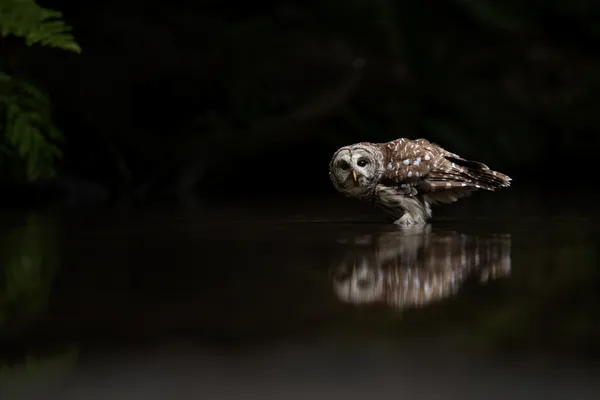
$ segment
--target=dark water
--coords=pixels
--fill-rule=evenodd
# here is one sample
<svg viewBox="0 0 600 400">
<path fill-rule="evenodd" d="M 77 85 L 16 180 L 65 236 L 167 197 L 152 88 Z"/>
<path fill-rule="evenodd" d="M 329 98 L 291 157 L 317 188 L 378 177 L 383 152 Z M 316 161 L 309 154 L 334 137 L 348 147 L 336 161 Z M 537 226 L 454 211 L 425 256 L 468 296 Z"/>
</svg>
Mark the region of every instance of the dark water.
<svg viewBox="0 0 600 400">
<path fill-rule="evenodd" d="M 116 399 L 259 398 L 363 398 L 368 395 L 395 398 L 600 398 L 597 363 L 600 358 L 598 237 L 597 218 L 593 207 L 566 208 L 560 200 L 550 203 L 541 198 L 476 199 L 441 214 L 424 230 L 404 231 L 378 220 L 376 214 L 340 200 L 303 200 L 278 208 L 277 203 L 201 209 L 192 212 L 159 210 L 4 214 L 0 231 L 0 399 Z"/>
</svg>

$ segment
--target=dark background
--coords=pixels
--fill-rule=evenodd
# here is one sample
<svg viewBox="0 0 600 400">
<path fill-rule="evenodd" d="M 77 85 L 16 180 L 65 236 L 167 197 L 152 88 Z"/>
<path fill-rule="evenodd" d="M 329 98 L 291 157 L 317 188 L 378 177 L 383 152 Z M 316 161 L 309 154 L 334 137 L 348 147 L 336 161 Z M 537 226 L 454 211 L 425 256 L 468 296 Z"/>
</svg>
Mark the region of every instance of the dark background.
<svg viewBox="0 0 600 400">
<path fill-rule="evenodd" d="M 285 394 L 305 393 L 321 379 L 349 390 L 338 398 L 357 397 L 370 376 L 401 382 L 393 394 L 408 393 L 415 387 L 447 394 L 472 389 L 510 399 L 523 382 L 556 397 L 568 390 L 573 398 L 597 382 L 564 384 L 566 375 L 584 376 L 562 361 L 552 375 L 537 376 L 541 369 L 525 361 L 523 369 L 498 370 L 493 364 L 504 357 L 545 361 L 572 357 L 578 363 L 600 360 L 598 240 L 600 236 L 596 198 L 600 73 L 600 1 L 496 0 L 113 1 L 43 1 L 38 4 L 62 12 L 83 52 L 79 54 L 40 46 L 27 47 L 21 38 L 0 38 L 0 71 L 29 80 L 51 96 L 55 121 L 66 137 L 56 179 L 27 182 L 12 179 L 0 163 L 0 381 L 5 363 L 26 365 L 33 371 L 58 352 L 68 358 L 46 369 L 73 374 L 85 400 L 103 388 L 106 394 L 135 393 L 184 390 L 178 365 L 169 356 L 131 366 L 121 360 L 142 347 L 175 341 L 237 355 L 250 348 L 263 355 L 280 344 L 307 344 L 307 351 L 285 353 L 286 363 L 267 358 L 262 369 L 250 363 L 236 371 L 261 385 L 291 376 Z M 360 141 L 386 141 L 400 137 L 425 137 L 466 158 L 480 161 L 513 177 L 513 186 L 495 193 L 483 193 L 434 211 L 434 223 L 424 248 L 403 237 L 373 209 L 337 194 L 328 179 L 329 158 L 338 147 Z M 464 240 L 480 244 L 497 233 L 509 241 L 510 275 L 481 283 L 479 272 L 491 266 L 482 259 L 456 294 L 422 308 L 397 310 L 386 300 L 356 306 L 336 296 L 332 279 L 341 268 L 364 259 L 366 269 L 396 273 L 401 270 L 376 260 L 384 252 L 404 261 L 415 254 L 442 271 L 465 271 L 462 259 L 478 259 L 485 247 L 463 247 Z M 250 389 L 226 368 L 221 376 L 220 363 L 185 348 L 183 359 L 204 361 L 188 368 L 186 375 L 219 386 L 213 393 Z M 387 342 L 409 350 L 414 357 L 367 345 Z M 72 205 L 134 205 L 124 213 L 117 207 L 78 209 Z M 356 367 L 345 368 L 328 362 L 331 342 L 341 347 L 330 359 Z M 116 372 L 114 380 L 97 373 L 102 365 Z M 31 212 L 59 205 L 70 209 L 66 212 Z M 208 207 L 151 209 L 161 204 Z M 46 391 L 27 376 L 24 387 Z M 481 350 L 484 365 L 469 363 Z M 391 362 L 406 363 L 406 372 L 393 368 Z M 365 357 L 352 358 L 355 349 L 365 350 Z M 29 208 L 22 213 L 6 205 Z"/>
<path fill-rule="evenodd" d="M 515 178 L 513 190 L 548 184 L 566 190 L 594 179 L 600 115 L 596 101 L 600 80 L 600 3 L 592 0 L 561 1 L 531 0 L 442 0 L 170 1 L 121 1 L 88 2 L 40 0 L 39 5 L 62 11 L 82 49 L 81 55 L 42 47 L 26 48 L 21 39 L 4 40 L 4 52 L 17 62 L 12 72 L 24 75 L 51 95 L 57 124 L 67 137 L 58 181 L 14 187 L 12 193 L 37 198 L 82 202 L 124 198 L 140 201 L 224 198 L 230 199 L 267 194 L 333 191 L 327 173 L 329 158 L 339 146 L 360 141 L 386 141 L 399 137 L 425 137 L 465 157 L 478 160 Z"/>
</svg>

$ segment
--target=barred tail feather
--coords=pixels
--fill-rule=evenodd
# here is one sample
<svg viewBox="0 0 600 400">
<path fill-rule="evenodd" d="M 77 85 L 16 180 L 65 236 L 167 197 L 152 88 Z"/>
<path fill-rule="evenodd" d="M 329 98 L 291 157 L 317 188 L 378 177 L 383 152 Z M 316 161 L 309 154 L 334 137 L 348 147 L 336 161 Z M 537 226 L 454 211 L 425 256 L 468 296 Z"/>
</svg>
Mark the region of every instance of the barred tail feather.
<svg viewBox="0 0 600 400">
<path fill-rule="evenodd" d="M 429 190 L 434 191 L 439 191 L 463 188 L 483 189 L 493 191 L 497 189 L 510 186 L 511 178 L 506 175 L 496 171 L 491 170 L 488 166 L 480 162 L 464 159 L 454 154 L 447 154 L 442 164 L 427 174 L 427 185 Z"/>
<path fill-rule="evenodd" d="M 446 159 L 452 163 L 451 173 L 466 176 L 473 180 L 473 185 L 468 186 L 480 186 L 481 188 L 493 191 L 497 189 L 510 186 L 511 178 L 505 174 L 492 170 L 486 165 L 476 161 L 468 160 L 455 156 L 447 156 Z"/>
</svg>

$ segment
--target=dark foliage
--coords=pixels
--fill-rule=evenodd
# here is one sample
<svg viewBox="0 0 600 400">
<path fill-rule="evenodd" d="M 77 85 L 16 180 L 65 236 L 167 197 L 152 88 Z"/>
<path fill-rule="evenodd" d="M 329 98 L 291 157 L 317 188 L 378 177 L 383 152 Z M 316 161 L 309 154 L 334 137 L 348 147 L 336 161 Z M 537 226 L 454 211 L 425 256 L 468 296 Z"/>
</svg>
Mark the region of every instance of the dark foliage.
<svg viewBox="0 0 600 400">
<path fill-rule="evenodd" d="M 21 54 L 22 66 L 51 93 L 67 142 L 63 175 L 94 181 L 143 195 L 171 189 L 180 194 L 198 188 L 225 192 L 231 185 L 270 170 L 302 169 L 306 188 L 328 185 L 325 171 L 329 155 L 340 145 L 359 140 L 385 141 L 398 137 L 427 137 L 460 154 L 516 176 L 515 183 L 543 172 L 559 155 L 581 153 L 582 143 L 591 148 L 598 144 L 596 98 L 600 82 L 598 3 L 590 0 L 572 2 L 497 0 L 429 0 L 417 2 L 400 0 L 302 1 L 249 1 L 105 2 L 94 5 L 62 1 L 47 5 L 63 10 L 85 52 L 77 56 L 51 54 L 44 50 Z M 596 161 L 594 156 L 577 159 L 581 174 Z M 252 188 L 266 191 L 270 179 L 260 179 Z M 271 174 L 277 191 L 291 186 Z"/>
</svg>

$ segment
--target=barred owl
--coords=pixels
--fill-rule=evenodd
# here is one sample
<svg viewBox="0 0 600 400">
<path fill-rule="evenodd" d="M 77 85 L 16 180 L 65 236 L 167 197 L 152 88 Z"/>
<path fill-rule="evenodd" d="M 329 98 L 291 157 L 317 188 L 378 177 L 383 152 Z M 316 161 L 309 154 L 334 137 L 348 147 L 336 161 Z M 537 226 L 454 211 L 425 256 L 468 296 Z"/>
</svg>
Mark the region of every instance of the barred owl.
<svg viewBox="0 0 600 400">
<path fill-rule="evenodd" d="M 431 232 L 424 230 L 422 234 L 407 234 L 402 231 L 378 233 L 367 237 L 362 236 L 351 242 L 342 255 L 332 267 L 332 281 L 335 294 L 341 301 L 356 304 L 363 304 L 383 302 L 398 310 L 406 308 L 420 307 L 456 294 L 463 282 L 472 277 L 477 277 L 482 282 L 509 276 L 511 269 L 511 241 L 509 235 L 472 236 L 450 231 Z"/>
<path fill-rule="evenodd" d="M 329 176 L 336 190 L 348 197 L 357 199 L 374 205 L 398 225 L 423 225 L 431 215 L 431 205 L 441 203 L 453 203 L 479 189 L 493 191 L 497 189 L 510 186 L 511 178 L 479 162 L 465 159 L 444 149 L 440 146 L 425 139 L 410 140 L 403 137 L 386 143 L 375 143 L 363 142 L 345 146 L 337 150 L 332 157 L 329 167 Z"/>
</svg>

